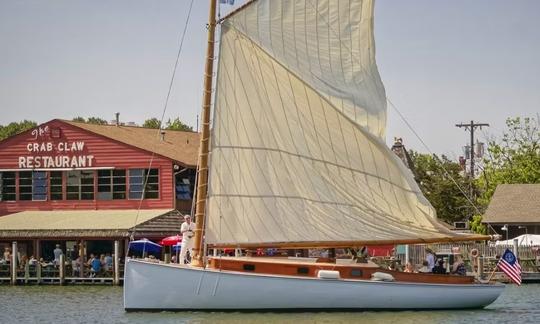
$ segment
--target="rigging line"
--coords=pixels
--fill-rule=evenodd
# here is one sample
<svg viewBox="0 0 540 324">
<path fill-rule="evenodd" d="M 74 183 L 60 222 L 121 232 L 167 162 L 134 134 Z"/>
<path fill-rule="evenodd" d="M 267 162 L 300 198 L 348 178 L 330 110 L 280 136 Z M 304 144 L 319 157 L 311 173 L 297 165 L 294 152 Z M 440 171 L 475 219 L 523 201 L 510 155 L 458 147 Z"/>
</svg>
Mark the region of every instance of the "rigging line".
<svg viewBox="0 0 540 324">
<path fill-rule="evenodd" d="M 181 32 L 180 42 L 176 58 L 167 93 L 159 125 L 159 129 L 157 131 L 157 135 L 159 138 L 162 128 L 163 130 L 163 121 L 165 116 L 173 86 L 177 69 L 179 64 L 180 58 L 182 51 L 186 34 L 192 11 L 194 0 L 191 0 L 188 11 L 187 16 L 182 33 Z M 146 188 L 149 178 L 150 174 L 150 170 L 152 166 L 155 156 L 155 152 L 152 152 L 151 158 L 149 163 L 149 167 L 148 171 L 145 176 L 145 180 L 143 184 L 143 189 L 139 203 L 135 220 L 134 221 L 133 233 L 129 236 L 133 239 L 136 231 L 135 227 L 137 224 L 144 197 L 146 192 Z M 159 172 L 158 175 L 159 178 Z"/>
<path fill-rule="evenodd" d="M 182 52 L 183 46 L 188 25 L 189 24 L 194 0 L 191 0 L 185 24 L 183 29 L 177 54 L 176 59 L 171 77 L 167 95 L 165 101 L 163 110 L 160 122 L 160 131 L 163 125 L 163 121 L 167 108 L 175 78 L 176 73 L 179 63 L 179 59 Z"/>
<path fill-rule="evenodd" d="M 390 105 L 397 113 L 403 121 L 430 154 L 435 155 L 434 153 L 420 136 L 404 116 L 387 96 L 386 100 Z M 481 213 L 476 205 L 469 196 L 464 191 L 461 187 L 449 173 L 443 163 L 441 161 L 441 167 L 445 173 L 452 181 L 460 191 L 470 204 L 475 210 L 478 214 L 482 214 Z"/>
</svg>

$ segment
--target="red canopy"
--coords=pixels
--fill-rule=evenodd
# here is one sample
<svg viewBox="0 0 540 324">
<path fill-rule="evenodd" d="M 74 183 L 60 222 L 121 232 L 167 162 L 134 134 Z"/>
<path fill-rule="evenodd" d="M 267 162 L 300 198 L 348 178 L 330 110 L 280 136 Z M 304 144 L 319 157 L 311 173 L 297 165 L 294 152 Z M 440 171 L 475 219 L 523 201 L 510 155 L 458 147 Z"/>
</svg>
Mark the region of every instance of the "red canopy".
<svg viewBox="0 0 540 324">
<path fill-rule="evenodd" d="M 393 245 L 380 245 L 378 246 L 369 246 L 368 248 L 368 252 L 370 256 L 377 257 L 377 256 L 384 257 L 394 256 L 394 251 L 391 251 L 396 247 Z"/>
<path fill-rule="evenodd" d="M 182 241 L 182 237 L 180 235 L 176 235 L 174 236 L 170 236 L 165 238 L 160 241 L 160 245 L 165 246 L 170 246 L 175 245 L 180 242 Z"/>
</svg>

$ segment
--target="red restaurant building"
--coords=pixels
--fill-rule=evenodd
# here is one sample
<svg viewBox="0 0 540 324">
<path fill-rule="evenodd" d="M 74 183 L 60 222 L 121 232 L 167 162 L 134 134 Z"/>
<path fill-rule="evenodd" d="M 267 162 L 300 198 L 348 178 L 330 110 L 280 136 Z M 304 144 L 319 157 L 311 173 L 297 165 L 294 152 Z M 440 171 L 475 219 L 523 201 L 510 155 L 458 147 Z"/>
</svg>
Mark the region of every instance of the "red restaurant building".
<svg viewBox="0 0 540 324">
<path fill-rule="evenodd" d="M 199 133 L 151 129 L 118 125 L 96 125 L 55 119 L 25 132 L 0 141 L 0 249 L 11 246 L 11 242 L 16 241 L 20 255 L 42 257 L 46 260 L 53 258 L 52 250 L 58 243 L 66 255 L 83 253 L 85 255 L 112 252 L 113 241 L 119 242 L 124 254 L 129 237 L 156 239 L 179 233 L 181 214 L 190 212 L 195 178 L 199 138 Z"/>
</svg>

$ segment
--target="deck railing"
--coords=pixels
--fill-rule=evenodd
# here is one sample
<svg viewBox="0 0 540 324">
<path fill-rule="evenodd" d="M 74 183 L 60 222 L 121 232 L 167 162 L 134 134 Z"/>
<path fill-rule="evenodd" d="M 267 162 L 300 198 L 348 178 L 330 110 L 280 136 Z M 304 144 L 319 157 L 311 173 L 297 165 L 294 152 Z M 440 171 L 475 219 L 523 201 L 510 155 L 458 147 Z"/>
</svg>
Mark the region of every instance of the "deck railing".
<svg viewBox="0 0 540 324">
<path fill-rule="evenodd" d="M 104 268 L 97 272 L 92 272 L 88 266 L 83 266 L 83 271 L 81 275 L 79 268 L 74 269 L 71 263 L 67 261 L 63 272 L 58 265 L 43 265 L 39 264 L 33 265 L 27 264 L 23 267 L 18 266 L 16 272 L 16 279 L 17 283 L 35 283 L 39 284 L 44 283 L 58 284 L 69 283 L 114 283 L 114 267 Z M 8 283 L 12 282 L 12 270 L 11 266 L 8 262 L 7 264 L 0 264 L 0 283 Z M 122 281 L 124 269 L 123 264 L 119 264 L 119 277 Z"/>
<path fill-rule="evenodd" d="M 472 261 L 473 261 L 472 251 L 476 250 L 478 256 L 483 256 L 486 261 L 485 263 L 486 267 L 493 269 L 499 257 L 503 254 L 506 249 L 510 249 L 515 253 L 513 245 L 492 245 L 484 243 L 454 243 L 450 244 L 429 244 L 430 248 L 437 254 L 454 254 L 459 253 L 463 258 L 466 264 L 469 268 L 473 267 Z M 518 257 L 524 271 L 540 271 L 540 246 L 518 246 Z M 415 266 L 420 266 L 425 259 L 426 255 L 425 249 L 427 245 L 409 245 L 409 258 Z M 406 254 L 401 251 L 395 256 L 400 260 L 402 264 L 406 264 Z"/>
</svg>

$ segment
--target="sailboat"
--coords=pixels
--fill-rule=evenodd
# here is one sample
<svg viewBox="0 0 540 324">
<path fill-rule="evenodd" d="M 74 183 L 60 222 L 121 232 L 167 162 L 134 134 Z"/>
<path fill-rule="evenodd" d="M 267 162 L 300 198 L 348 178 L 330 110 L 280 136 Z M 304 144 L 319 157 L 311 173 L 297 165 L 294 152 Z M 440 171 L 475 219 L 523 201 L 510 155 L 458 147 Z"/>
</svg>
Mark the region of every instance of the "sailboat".
<svg viewBox="0 0 540 324">
<path fill-rule="evenodd" d="M 248 250 L 259 248 L 299 249 L 360 247 L 372 245 L 487 240 L 488 236 L 455 234 L 437 222 L 435 211 L 420 191 L 411 173 L 385 144 L 386 94 L 375 61 L 372 0 L 257 0 L 249 1 L 222 19 L 216 19 L 216 0 L 210 0 L 208 42 L 196 205 L 196 222 L 194 256 L 190 265 L 160 264 L 133 259 L 125 260 L 124 304 L 125 310 L 258 310 L 433 309 L 478 308 L 491 304 L 502 292 L 504 285 L 476 282 L 473 277 L 406 273 L 381 269 L 374 264 L 320 258 L 229 256 L 211 252 L 227 248 Z M 215 33 L 216 27 L 220 28 L 218 72 L 213 86 Z M 212 100 L 214 109 L 210 126 Z"/>
</svg>

